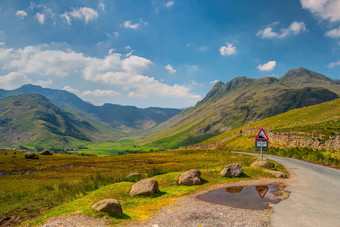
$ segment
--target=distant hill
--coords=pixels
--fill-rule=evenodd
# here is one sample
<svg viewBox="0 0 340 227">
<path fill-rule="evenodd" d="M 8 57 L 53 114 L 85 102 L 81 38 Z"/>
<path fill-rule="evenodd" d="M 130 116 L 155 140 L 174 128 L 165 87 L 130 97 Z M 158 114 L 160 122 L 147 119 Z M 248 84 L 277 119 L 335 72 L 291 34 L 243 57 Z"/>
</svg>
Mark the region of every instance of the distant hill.
<svg viewBox="0 0 340 227">
<path fill-rule="evenodd" d="M 13 96 L 1 99 L 0 100 L 0 143 L 2 146 L 11 145 L 18 145 L 22 144 L 47 148 L 51 147 L 58 148 L 65 148 L 75 146 L 78 144 L 84 144 L 84 142 L 89 142 L 93 140 L 102 139 L 108 136 L 114 136 L 113 132 L 107 134 L 89 122 L 78 118 L 74 115 L 66 112 L 48 101 L 48 99 L 41 95 L 37 94 L 27 94 L 25 95 Z"/>
<path fill-rule="evenodd" d="M 102 106 L 96 106 L 79 98 L 79 97 L 67 91 L 40 87 L 40 86 L 28 84 L 14 90 L 6 90 L 0 89 L 0 98 L 25 94 L 31 94 L 36 93 L 44 96 L 52 103 L 60 108 L 75 114 L 78 112 L 85 114 L 90 117 L 93 117 L 101 121 L 109 124 L 114 129 L 115 129 L 127 132 L 132 132 L 138 130 L 150 128 L 169 119 L 180 112 L 182 110 L 170 108 L 158 108 L 154 107 L 143 109 L 132 106 L 126 106 L 111 104 L 105 104 Z"/>
<path fill-rule="evenodd" d="M 317 104 L 336 99 L 340 96 L 340 85 L 335 81 L 321 74 L 302 68 L 297 69 L 289 70 L 285 75 L 278 79 L 273 77 L 266 77 L 258 79 L 252 79 L 244 77 L 239 77 L 232 79 L 229 83 L 218 82 L 205 97 L 192 108 L 187 109 L 173 118 L 152 129 L 149 135 L 141 139 L 141 143 L 150 143 L 155 146 L 175 148 L 199 142 L 213 136 L 241 126 L 250 123 L 294 109 Z"/>
</svg>

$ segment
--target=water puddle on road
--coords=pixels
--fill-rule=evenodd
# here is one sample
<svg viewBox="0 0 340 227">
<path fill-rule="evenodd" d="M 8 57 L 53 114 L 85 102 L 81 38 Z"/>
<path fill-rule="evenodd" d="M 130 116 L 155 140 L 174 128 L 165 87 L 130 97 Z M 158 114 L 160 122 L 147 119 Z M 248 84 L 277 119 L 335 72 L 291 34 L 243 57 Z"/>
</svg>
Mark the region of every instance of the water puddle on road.
<svg viewBox="0 0 340 227">
<path fill-rule="evenodd" d="M 277 189 L 277 185 L 269 185 L 267 186 L 249 186 L 245 187 L 239 186 L 234 186 L 216 190 L 211 191 L 205 194 L 198 196 L 198 198 L 204 201 L 217 204 L 238 208 L 247 209 L 260 210 L 264 209 L 269 208 L 270 204 L 276 204 L 280 202 L 280 200 L 276 199 L 274 193 Z"/>
</svg>

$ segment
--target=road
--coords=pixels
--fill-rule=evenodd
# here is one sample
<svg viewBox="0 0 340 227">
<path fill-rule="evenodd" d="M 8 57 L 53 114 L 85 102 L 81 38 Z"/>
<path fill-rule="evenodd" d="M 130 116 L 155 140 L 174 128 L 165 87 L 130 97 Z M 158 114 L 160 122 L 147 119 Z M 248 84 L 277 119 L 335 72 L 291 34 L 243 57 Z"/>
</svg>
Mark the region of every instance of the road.
<svg viewBox="0 0 340 227">
<path fill-rule="evenodd" d="M 276 161 L 284 165 L 291 174 L 291 178 L 289 181 L 289 186 L 285 189 L 291 192 L 289 198 L 273 206 L 274 213 L 270 217 L 270 222 L 273 227 L 294 226 L 324 226 L 322 227 L 331 226 L 340 226 L 340 170 L 330 168 L 314 164 L 299 160 L 268 155 L 264 155 L 269 159 Z M 255 155 L 250 153 L 248 154 Z"/>
</svg>

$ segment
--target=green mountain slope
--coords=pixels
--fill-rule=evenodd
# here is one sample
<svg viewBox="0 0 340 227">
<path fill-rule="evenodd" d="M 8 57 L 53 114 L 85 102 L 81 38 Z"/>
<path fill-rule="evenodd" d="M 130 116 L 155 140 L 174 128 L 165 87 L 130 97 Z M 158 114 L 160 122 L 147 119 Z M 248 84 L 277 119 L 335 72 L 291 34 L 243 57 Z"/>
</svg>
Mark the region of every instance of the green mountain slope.
<svg viewBox="0 0 340 227">
<path fill-rule="evenodd" d="M 294 109 L 317 104 L 336 99 L 340 96 L 340 85 L 335 81 L 322 75 L 303 68 L 299 68 L 294 70 L 290 70 L 283 76 L 279 79 L 272 77 L 268 77 L 257 79 L 251 79 L 244 77 L 238 77 L 225 84 L 219 81 L 206 96 L 204 99 L 197 103 L 195 107 L 187 109 L 180 114 L 156 127 L 151 131 L 151 135 L 141 139 L 141 143 L 150 143 L 155 146 L 175 148 L 196 143 L 213 136 L 232 129 L 272 116 Z"/>
<path fill-rule="evenodd" d="M 1 99 L 0 100 L 0 142 L 1 146 L 22 144 L 32 146 L 36 145 L 45 148 L 53 147 L 56 148 L 69 148 L 85 142 L 88 142 L 113 136 L 113 132 L 107 133 L 103 132 L 99 127 L 95 126 L 88 121 L 82 120 L 78 118 L 74 115 L 66 112 L 48 101 L 44 96 L 36 94 L 30 94 L 26 95 L 13 96 Z"/>
<path fill-rule="evenodd" d="M 108 124 L 114 129 L 130 133 L 136 131 L 153 127 L 167 120 L 180 112 L 182 110 L 171 108 L 157 108 L 153 107 L 144 109 L 131 106 L 126 106 L 111 104 L 105 104 L 102 106 L 96 106 L 88 102 L 84 101 L 77 96 L 69 92 L 62 90 L 43 88 L 39 86 L 27 84 L 17 89 L 8 91 L 0 89 L 0 99 L 6 97 L 24 94 L 31 94 L 36 93 L 45 96 L 50 102 L 66 111 L 71 112 L 77 115 L 79 112 Z"/>
</svg>

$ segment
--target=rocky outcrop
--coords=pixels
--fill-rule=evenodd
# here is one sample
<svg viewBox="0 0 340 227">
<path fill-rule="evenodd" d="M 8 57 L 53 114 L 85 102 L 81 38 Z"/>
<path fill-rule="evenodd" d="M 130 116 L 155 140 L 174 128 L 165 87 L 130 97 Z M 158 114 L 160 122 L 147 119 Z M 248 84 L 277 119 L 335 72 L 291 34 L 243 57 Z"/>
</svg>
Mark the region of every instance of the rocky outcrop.
<svg viewBox="0 0 340 227">
<path fill-rule="evenodd" d="M 119 202 L 115 199 L 104 199 L 102 200 L 101 200 L 91 206 L 92 209 L 102 212 L 107 212 L 105 213 L 113 214 L 119 216 L 123 216 L 122 208 Z"/>
<path fill-rule="evenodd" d="M 131 189 L 129 194 L 132 196 L 148 196 L 153 195 L 159 192 L 158 186 L 158 182 L 154 179 L 146 179 L 139 181 L 133 185 Z"/>
<path fill-rule="evenodd" d="M 265 169 L 263 169 L 263 171 L 269 173 L 275 177 L 280 178 L 287 178 L 286 174 L 282 172 L 278 171 L 271 170 Z"/>
<path fill-rule="evenodd" d="M 199 170 L 195 169 L 192 169 L 183 173 L 179 176 L 178 184 L 183 185 L 191 186 L 193 185 L 197 185 L 201 184 L 201 180 L 200 178 L 201 176 L 201 172 Z"/>
<path fill-rule="evenodd" d="M 226 177 L 237 177 L 241 175 L 243 171 L 243 170 L 242 166 L 241 166 L 237 164 L 232 164 L 228 165 L 220 172 L 221 176 Z"/>
<path fill-rule="evenodd" d="M 255 161 L 257 162 L 253 162 L 251 165 L 251 167 L 259 167 L 270 168 L 274 167 L 274 164 L 270 162 L 266 161 Z"/>
<path fill-rule="evenodd" d="M 52 152 L 48 151 L 49 150 L 46 150 L 42 151 L 38 154 L 43 155 L 52 155 Z"/>
<path fill-rule="evenodd" d="M 25 158 L 28 159 L 39 159 L 39 156 L 33 152 L 26 152 L 25 154 Z"/>
</svg>

